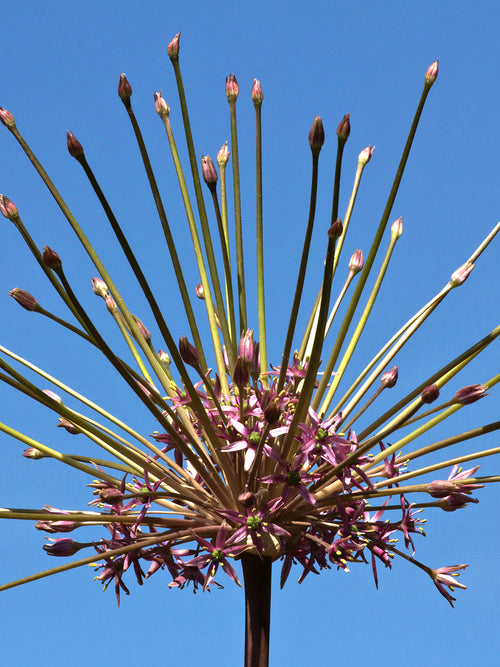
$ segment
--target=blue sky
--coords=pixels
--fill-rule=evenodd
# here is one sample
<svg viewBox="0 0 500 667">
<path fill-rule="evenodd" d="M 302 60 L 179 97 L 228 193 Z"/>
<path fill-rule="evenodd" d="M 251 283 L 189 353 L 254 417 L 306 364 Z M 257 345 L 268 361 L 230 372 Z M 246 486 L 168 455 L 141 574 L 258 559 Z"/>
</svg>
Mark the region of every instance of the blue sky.
<svg viewBox="0 0 500 667">
<path fill-rule="evenodd" d="M 161 300 L 175 338 L 187 333 L 170 265 L 127 117 L 116 94 L 119 74 L 125 71 L 132 85 L 134 109 L 142 127 L 187 275 L 198 282 L 167 142 L 153 105 L 153 90 L 163 89 L 182 159 L 185 155 L 173 71 L 165 50 L 172 36 L 182 29 L 181 62 L 197 152 L 214 156 L 229 135 L 228 107 L 224 93 L 225 75 L 234 71 L 240 84 L 238 118 L 249 297 L 253 302 L 254 192 L 252 77 L 260 78 L 264 92 L 264 205 L 270 362 L 278 364 L 300 255 L 309 201 L 310 157 L 307 135 L 314 115 L 322 115 L 327 137 L 320 160 L 320 181 L 312 263 L 306 281 L 306 298 L 312 303 L 320 280 L 325 230 L 329 224 L 337 123 L 349 111 L 352 132 L 345 150 L 340 210 L 345 211 L 359 151 L 370 143 L 377 147 L 365 173 L 346 244 L 344 264 L 356 248 L 368 251 L 371 235 L 378 224 L 429 64 L 438 56 L 441 72 L 430 94 L 391 219 L 402 216 L 404 227 L 385 284 L 351 372 L 353 377 L 391 334 L 444 285 L 498 221 L 498 5 L 493 2 L 316 2 L 309 9 L 304 2 L 132 2 L 40 3 L 20 0 L 2 7 L 2 66 L 0 70 L 0 104 L 8 108 L 126 295 L 132 312 L 150 317 L 89 186 L 66 150 L 65 131 L 71 129 L 83 144 L 87 156 Z M 491 486 L 479 492 L 480 504 L 452 514 L 428 512 L 427 537 L 417 542 L 417 557 L 432 567 L 470 562 L 462 578 L 468 586 L 451 609 L 422 572 L 400 561 L 381 573 L 376 591 L 369 567 L 311 576 L 299 587 L 292 575 L 285 590 L 274 589 L 270 664 L 299 666 L 313 662 L 366 662 L 378 666 L 396 660 L 409 665 L 496 664 L 498 595 L 496 508 L 498 489 Z M 204 595 L 168 590 L 168 576 L 157 575 L 141 588 L 131 582 L 131 594 L 117 610 L 112 589 L 103 594 L 89 571 L 82 569 L 1 593 L 2 654 L 7 665 L 86 665 L 97 658 L 110 664 L 235 665 L 242 661 L 243 593 L 229 583 L 222 591 Z M 39 317 L 21 310 L 6 293 L 15 286 L 31 291 L 45 308 L 64 314 L 11 224 L 3 221 L 0 275 L 0 342 L 129 420 L 145 435 L 155 429 L 146 413 L 137 407 L 102 360 L 84 344 Z M 400 359 L 400 395 L 498 325 L 498 240 L 485 252 L 465 286 L 453 293 Z M 112 329 L 89 287 L 95 272 L 42 183 L 5 127 L 0 131 L 0 190 L 16 203 L 37 244 L 57 249 L 73 287 L 107 333 Z M 83 509 L 91 496 L 82 475 L 47 461 L 33 462 L 21 458 L 22 446 L 2 436 L 1 506 L 18 507 L 54 506 Z M 55 565 L 40 548 L 45 538 L 27 522 L 21 525 L 0 523 L 2 583 Z M 71 451 L 81 444 L 54 426 L 54 418 L 2 386 L 2 420 L 48 444 Z M 498 390 L 458 415 L 426 443 L 498 419 Z M 452 384 L 449 395 L 461 386 L 487 380 L 498 371 L 498 345 L 494 345 Z M 478 450 L 499 445 L 495 435 L 461 446 Z M 498 473 L 498 460 L 483 461 L 482 474 Z"/>
</svg>

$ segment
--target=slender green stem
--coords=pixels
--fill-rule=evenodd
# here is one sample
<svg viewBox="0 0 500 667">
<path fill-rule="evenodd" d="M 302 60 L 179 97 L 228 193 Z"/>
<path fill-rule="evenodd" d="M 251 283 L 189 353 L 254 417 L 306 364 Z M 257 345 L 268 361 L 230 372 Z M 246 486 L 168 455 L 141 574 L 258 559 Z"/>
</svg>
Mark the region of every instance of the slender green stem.
<svg viewBox="0 0 500 667">
<path fill-rule="evenodd" d="M 254 103 L 256 118 L 256 258 L 257 280 L 258 317 L 259 327 L 259 343 L 260 367 L 263 384 L 267 386 L 267 380 L 265 374 L 268 370 L 267 353 L 264 280 L 264 253 L 263 230 L 263 204 L 262 181 L 262 141 L 261 104 Z"/>
</svg>

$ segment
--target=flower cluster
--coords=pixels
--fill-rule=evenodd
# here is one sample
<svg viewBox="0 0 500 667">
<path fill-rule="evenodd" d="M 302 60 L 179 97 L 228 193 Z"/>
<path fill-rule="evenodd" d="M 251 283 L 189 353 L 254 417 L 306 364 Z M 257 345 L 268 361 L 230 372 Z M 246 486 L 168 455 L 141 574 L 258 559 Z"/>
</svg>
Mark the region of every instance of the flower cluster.
<svg viewBox="0 0 500 667">
<path fill-rule="evenodd" d="M 344 220 L 338 217 L 340 169 L 344 148 L 350 134 L 350 115 L 344 115 L 336 131 L 338 147 L 331 222 L 324 234 L 325 256 L 319 290 L 303 338 L 297 342 L 295 331 L 314 222 L 319 156 L 325 137 L 321 118 L 315 117 L 309 136 L 313 162 L 310 211 L 294 297 L 280 364 L 271 367 L 267 360 L 262 233 L 261 110 L 264 98 L 260 82 L 255 79 L 250 93 L 256 111 L 258 336 L 247 325 L 236 115 L 239 86 L 233 73 L 225 81 L 231 128 L 231 152 L 225 142 L 217 156 L 218 172 L 209 155 L 201 157 L 201 172 L 212 200 L 223 265 L 216 261 L 179 66 L 179 34 L 168 47 L 177 82 L 198 209 L 196 221 L 170 125 L 170 108 L 159 92 L 155 93 L 155 108 L 165 128 L 181 188 L 201 280 L 195 294 L 205 302 L 212 349 L 203 343 L 144 141 L 131 105 L 132 87 L 123 73 L 117 91 L 131 120 L 175 270 L 191 333 L 176 343 L 137 260 L 92 171 L 79 140 L 68 132 L 68 149 L 86 173 L 142 289 L 168 352 L 154 349 L 150 330 L 131 312 L 91 244 L 17 128 L 13 115 L 2 108 L 0 118 L 28 155 L 100 274 L 91 281 L 93 290 L 104 302 L 140 369 L 139 373 L 112 350 L 74 293 L 57 252 L 47 247 L 40 253 L 23 224 L 17 207 L 5 196 L 0 196 L 0 212 L 14 223 L 76 322 L 70 323 L 44 309 L 32 295 L 17 287 L 9 293 L 25 309 L 51 318 L 100 350 L 151 414 L 158 428 L 149 438 L 6 349 L 1 352 L 38 373 L 68 399 L 34 385 L 2 357 L 2 378 L 56 413 L 69 435 L 83 434 L 107 453 L 108 459 L 67 455 L 3 426 L 4 431 L 27 443 L 26 458 L 53 457 L 96 478 L 91 484 L 95 497 L 87 511 L 31 510 L 39 529 L 53 534 L 104 526 L 109 534 L 97 541 L 78 542 L 68 537 L 50 539 L 43 549 L 52 556 L 72 556 L 84 548 L 93 553 L 73 565 L 92 564 L 105 587 L 112 581 L 119 601 L 121 592 L 129 593 L 124 577 L 131 568 L 139 584 L 161 570 L 168 571 L 172 588 L 221 586 L 215 579 L 223 573 L 240 585 L 234 562 L 240 560 L 246 574 L 250 563 L 281 563 L 281 585 L 285 583 L 294 564 L 300 567 L 299 579 L 331 567 L 347 571 L 351 563 L 368 563 L 378 584 L 377 566 L 390 568 L 395 555 L 410 561 L 426 572 L 451 605 L 454 577 L 465 565 L 432 569 L 415 559 L 414 535 L 423 535 L 421 509 L 432 507 L 449 512 L 478 501 L 470 494 L 496 478 L 475 478 L 477 466 L 462 472 L 460 464 L 473 458 L 474 453 L 427 467 L 412 466 L 421 456 L 499 427 L 493 424 L 411 451 L 400 451 L 435 423 L 434 412 L 442 419 L 483 397 L 499 378 L 462 388 L 449 400 L 432 408 L 447 382 L 500 334 L 498 329 L 425 380 L 376 419 L 362 421 L 379 394 L 397 386 L 398 368 L 391 363 L 397 353 L 450 291 L 463 283 L 495 234 L 498 226 L 436 295 L 379 351 L 336 405 L 333 400 L 371 310 L 403 225 L 400 217 L 391 224 L 389 244 L 375 286 L 343 357 L 339 355 L 380 246 L 425 100 L 438 74 L 437 60 L 426 71 L 422 96 L 384 214 L 367 257 L 358 249 L 349 260 L 347 278 L 334 304 L 330 305 L 332 285 L 364 168 L 374 155 L 372 145 L 360 152 L 354 188 Z M 230 247 L 225 172 L 232 153 L 236 250 Z M 347 313 L 329 352 L 325 340 L 347 291 L 353 290 Z M 436 479 L 415 484 L 416 477 L 452 467 L 448 480 Z M 69 406 L 77 400 L 99 415 L 90 419 Z M 406 429 L 404 438 L 396 439 L 400 429 Z M 400 537 L 405 549 L 395 548 Z"/>
</svg>

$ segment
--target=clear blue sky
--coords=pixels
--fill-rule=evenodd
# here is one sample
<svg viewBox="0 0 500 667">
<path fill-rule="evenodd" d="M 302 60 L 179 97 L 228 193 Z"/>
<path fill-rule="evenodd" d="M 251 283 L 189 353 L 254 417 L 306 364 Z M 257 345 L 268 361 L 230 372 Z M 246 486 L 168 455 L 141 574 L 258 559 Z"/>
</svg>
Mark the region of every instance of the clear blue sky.
<svg viewBox="0 0 500 667">
<path fill-rule="evenodd" d="M 498 116 L 499 100 L 498 2 L 334 2 L 193 2 L 31 2 L 20 0 L 2 6 L 2 65 L 0 69 L 0 104 L 9 109 L 111 271 L 136 315 L 149 317 L 98 206 L 76 162 L 67 155 L 64 132 L 70 128 L 84 145 L 88 158 L 157 291 L 175 337 L 186 334 L 170 266 L 126 114 L 116 93 L 119 74 L 125 71 L 133 87 L 133 103 L 151 153 L 171 224 L 193 285 L 197 280 L 166 138 L 153 106 L 153 91 L 159 88 L 170 105 L 179 148 L 185 155 L 173 74 L 165 48 L 175 33 L 182 29 L 181 58 L 197 151 L 214 156 L 229 134 L 228 106 L 224 94 L 225 75 L 234 71 L 241 86 L 238 107 L 244 220 L 248 225 L 247 250 L 253 249 L 253 107 L 248 97 L 254 75 L 261 80 L 264 92 L 264 203 L 270 361 L 278 363 L 308 211 L 310 160 L 307 132 L 315 115 L 322 115 L 327 136 L 322 155 L 316 233 L 313 246 L 318 272 L 309 271 L 306 288 L 310 301 L 316 294 L 323 257 L 321 230 L 328 227 L 337 123 L 349 111 L 352 129 L 345 153 L 340 210 L 345 211 L 359 151 L 370 143 L 377 147 L 365 174 L 345 252 L 345 263 L 356 247 L 368 251 L 370 236 L 378 224 L 420 92 L 426 67 L 439 56 L 441 73 L 431 91 L 392 217 L 403 216 L 404 230 L 373 320 L 361 345 L 357 370 L 404 321 L 442 287 L 498 220 Z M 428 512 L 427 537 L 417 542 L 417 557 L 433 567 L 471 562 L 462 577 L 469 589 L 459 592 L 452 610 L 422 572 L 399 561 L 380 575 L 376 591 L 369 567 L 311 576 L 299 587 L 293 575 L 284 591 L 273 591 L 271 662 L 272 666 L 341 663 L 436 665 L 496 664 L 500 643 L 498 635 L 497 487 L 479 491 L 480 504 L 452 514 Z M 2 656 L 5 664 L 82 667 L 98 660 L 111 665 L 145 664 L 227 666 L 241 664 L 243 629 L 243 593 L 232 585 L 206 595 L 168 590 L 169 577 L 158 574 L 141 588 L 130 581 L 131 593 L 117 610 L 112 589 L 103 594 L 91 571 L 82 569 L 1 593 Z M 26 356 L 149 434 L 155 428 L 93 351 L 38 317 L 21 310 L 6 293 L 16 285 L 35 294 L 45 308 L 64 313 L 10 223 L 3 221 L 0 272 L 0 343 Z M 401 392 L 416 384 L 498 324 L 498 241 L 487 250 L 467 283 L 457 291 L 400 360 Z M 89 288 L 94 271 L 48 193 L 5 127 L 0 129 L 0 191 L 14 200 L 37 243 L 57 249 L 78 294 L 108 332 L 109 323 Z M 22 460 L 20 444 L 0 437 L 2 462 L 0 506 L 84 508 L 90 497 L 85 478 L 51 462 Z M 45 537 L 29 524 L 0 523 L 2 583 L 55 565 L 41 549 Z M 55 447 L 75 451 L 81 443 L 55 427 L 54 418 L 2 387 L 2 420 Z M 485 400 L 465 410 L 428 442 L 498 419 L 498 390 Z M 487 380 L 498 371 L 498 344 L 462 374 L 451 388 Z M 498 445 L 498 435 L 463 446 L 478 449 Z M 499 461 L 485 461 L 480 474 L 498 473 Z M 249 298 L 254 298 L 253 270 L 248 259 Z"/>
</svg>

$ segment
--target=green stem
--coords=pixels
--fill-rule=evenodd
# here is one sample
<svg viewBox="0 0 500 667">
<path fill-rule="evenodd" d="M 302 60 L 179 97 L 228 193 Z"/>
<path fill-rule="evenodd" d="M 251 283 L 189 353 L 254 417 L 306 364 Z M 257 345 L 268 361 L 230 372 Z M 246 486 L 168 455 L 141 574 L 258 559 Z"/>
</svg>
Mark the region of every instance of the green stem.
<svg viewBox="0 0 500 667">
<path fill-rule="evenodd" d="M 245 652 L 244 667 L 267 667 L 269 662 L 270 619 L 271 597 L 272 560 L 268 557 L 244 553 L 241 557 L 244 581 L 245 599 Z"/>
</svg>

